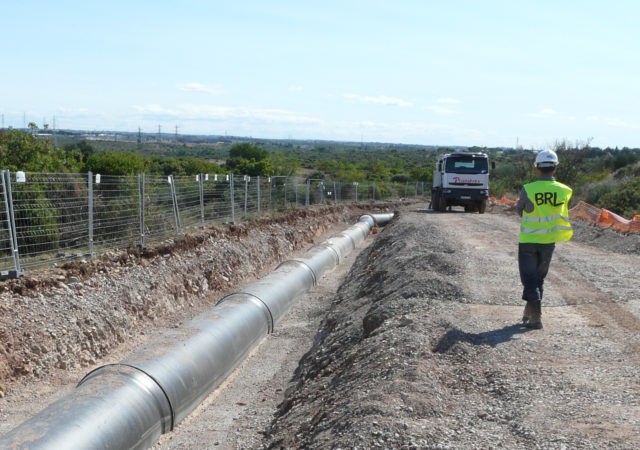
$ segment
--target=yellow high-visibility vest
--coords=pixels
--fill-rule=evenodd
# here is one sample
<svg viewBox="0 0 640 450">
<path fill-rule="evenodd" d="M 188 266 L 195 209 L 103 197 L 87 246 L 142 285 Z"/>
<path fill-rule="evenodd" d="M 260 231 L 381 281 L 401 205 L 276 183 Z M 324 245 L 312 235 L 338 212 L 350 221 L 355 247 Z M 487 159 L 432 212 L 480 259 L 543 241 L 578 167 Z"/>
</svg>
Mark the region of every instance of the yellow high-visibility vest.
<svg viewBox="0 0 640 450">
<path fill-rule="evenodd" d="M 527 196 L 534 206 L 533 212 L 529 213 L 523 210 L 519 239 L 519 243 L 535 243 L 546 244 L 571 240 L 573 231 L 569 218 L 568 205 L 572 195 L 572 189 L 565 185 L 553 180 L 540 180 L 524 185 Z"/>
</svg>

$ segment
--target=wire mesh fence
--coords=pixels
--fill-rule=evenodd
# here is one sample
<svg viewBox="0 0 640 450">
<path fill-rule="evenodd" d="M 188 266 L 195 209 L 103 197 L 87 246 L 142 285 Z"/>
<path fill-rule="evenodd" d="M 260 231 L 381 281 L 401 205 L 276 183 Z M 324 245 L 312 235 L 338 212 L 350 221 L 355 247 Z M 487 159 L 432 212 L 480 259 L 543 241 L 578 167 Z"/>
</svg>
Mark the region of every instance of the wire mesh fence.
<svg viewBox="0 0 640 450">
<path fill-rule="evenodd" d="M 154 242 L 165 240 L 214 223 L 233 223 L 263 214 L 315 205 L 361 202 L 424 196 L 425 188 L 423 183 L 386 184 L 382 185 L 366 182 L 345 182 L 330 180 L 275 176 L 269 177 L 255 177 L 226 174 L 200 174 L 196 176 L 162 176 L 142 174 L 135 176 L 111 176 L 96 174 L 64 174 L 11 172 L 5 169 L 1 173 L 2 193 L 0 212 L 0 278 L 21 276 L 27 268 L 45 267 L 78 258 L 89 258 L 107 251 L 131 247 L 143 248 Z"/>
</svg>

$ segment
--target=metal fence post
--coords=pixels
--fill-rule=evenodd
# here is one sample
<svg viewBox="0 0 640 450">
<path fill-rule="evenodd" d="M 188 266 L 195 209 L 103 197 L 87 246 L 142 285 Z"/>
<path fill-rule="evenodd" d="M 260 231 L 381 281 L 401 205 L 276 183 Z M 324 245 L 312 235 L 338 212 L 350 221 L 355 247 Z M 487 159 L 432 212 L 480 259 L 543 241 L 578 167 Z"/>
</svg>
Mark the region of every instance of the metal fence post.
<svg viewBox="0 0 640 450">
<path fill-rule="evenodd" d="M 88 182 L 87 186 L 88 192 L 88 253 L 90 258 L 93 258 L 94 254 L 93 244 L 94 242 L 94 222 L 93 193 L 93 174 L 90 170 L 87 175 Z"/>
<path fill-rule="evenodd" d="M 229 176 L 230 186 L 231 208 L 231 221 L 234 225 L 236 223 L 235 216 L 235 203 L 234 182 L 234 176 L 235 175 L 231 174 Z"/>
<path fill-rule="evenodd" d="M 305 205 L 308 206 L 310 205 L 310 180 L 307 180 L 306 187 L 306 196 Z"/>
<path fill-rule="evenodd" d="M 140 246 L 143 250 L 145 247 L 145 174 L 138 174 L 138 184 L 139 206 L 140 228 Z"/>
<path fill-rule="evenodd" d="M 248 216 L 247 215 L 248 199 L 248 185 L 250 177 L 251 176 L 245 175 L 244 176 L 244 183 L 245 181 L 244 188 L 244 217 Z"/>
<path fill-rule="evenodd" d="M 204 184 L 205 174 L 199 174 L 198 178 L 199 186 L 199 193 L 200 207 L 201 225 L 201 229 L 205 228 L 204 205 Z"/>
<path fill-rule="evenodd" d="M 283 184 L 284 197 L 284 201 L 283 205 L 286 210 L 287 208 L 287 179 L 285 176 Z"/>
<path fill-rule="evenodd" d="M 261 195 L 260 184 L 261 180 L 260 176 L 257 176 L 257 207 L 258 215 L 262 214 L 261 213 Z"/>
<path fill-rule="evenodd" d="M 179 233 L 181 228 L 181 225 L 179 212 L 176 192 L 175 185 L 175 179 L 173 175 L 169 175 L 168 180 L 170 186 L 170 190 L 172 198 L 173 210 L 175 224 L 176 228 L 176 232 Z"/>
<path fill-rule="evenodd" d="M 10 278 L 15 278 L 24 274 L 20 264 L 19 252 L 17 238 L 17 232 L 15 224 L 15 218 L 13 204 L 13 196 L 11 187 L 10 174 L 10 170 L 5 170 L 1 172 L 2 176 L 2 182 L 4 194 L 4 200 L 7 218 L 7 223 L 12 256 L 14 267 L 14 271 L 9 271 L 8 276 Z"/>
</svg>

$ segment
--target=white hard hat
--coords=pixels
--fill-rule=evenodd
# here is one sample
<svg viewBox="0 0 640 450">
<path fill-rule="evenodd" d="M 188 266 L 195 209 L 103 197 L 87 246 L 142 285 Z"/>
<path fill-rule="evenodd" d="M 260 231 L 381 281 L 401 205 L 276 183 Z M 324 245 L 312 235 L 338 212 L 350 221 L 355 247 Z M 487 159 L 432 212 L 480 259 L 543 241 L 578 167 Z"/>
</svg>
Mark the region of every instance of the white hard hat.
<svg viewBox="0 0 640 450">
<path fill-rule="evenodd" d="M 537 167 L 556 167 L 559 163 L 557 154 L 552 150 L 543 150 L 537 154 L 534 165 Z"/>
</svg>

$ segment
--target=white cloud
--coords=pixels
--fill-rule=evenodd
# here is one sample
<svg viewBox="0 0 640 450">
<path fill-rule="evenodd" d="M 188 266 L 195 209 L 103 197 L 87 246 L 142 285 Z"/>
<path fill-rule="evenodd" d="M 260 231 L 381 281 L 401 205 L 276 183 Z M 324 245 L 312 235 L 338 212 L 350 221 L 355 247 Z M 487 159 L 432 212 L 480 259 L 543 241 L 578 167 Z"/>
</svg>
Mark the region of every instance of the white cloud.
<svg viewBox="0 0 640 450">
<path fill-rule="evenodd" d="M 133 108 L 138 112 L 145 115 L 164 116 L 169 116 L 174 117 L 180 114 L 178 111 L 172 109 L 166 108 L 158 104 L 148 104 L 146 105 L 134 105 Z"/>
<path fill-rule="evenodd" d="M 549 108 L 544 108 L 539 111 L 538 112 L 529 114 L 530 117 L 539 118 L 545 118 L 556 117 L 560 114 L 559 113 L 553 109 Z"/>
<path fill-rule="evenodd" d="M 440 115 L 449 115 L 454 114 L 457 112 L 453 109 L 442 106 L 429 106 L 424 109 L 426 109 Z"/>
<path fill-rule="evenodd" d="M 413 105 L 409 102 L 399 98 L 382 95 L 376 96 L 365 96 L 354 94 L 343 94 L 343 97 L 348 100 L 359 103 L 371 104 L 375 104 L 387 106 L 409 107 Z"/>
<path fill-rule="evenodd" d="M 193 82 L 185 83 L 178 86 L 181 91 L 194 92 L 207 93 L 205 94 L 218 95 L 223 94 L 225 91 L 221 85 L 215 85 L 209 86 L 201 83 Z"/>
<path fill-rule="evenodd" d="M 623 119 L 621 119 L 616 117 L 613 117 L 605 119 L 606 124 L 613 127 L 619 128 L 630 129 L 635 130 L 640 129 L 640 124 L 637 124 L 631 123 Z"/>
<path fill-rule="evenodd" d="M 457 99 L 449 97 L 442 97 L 437 99 L 435 105 L 426 106 L 424 109 L 432 112 L 439 115 L 450 115 L 455 114 L 458 112 L 454 107 L 462 102 Z"/>
<path fill-rule="evenodd" d="M 89 109 L 82 107 L 75 108 L 71 108 L 63 106 L 59 106 L 57 109 L 58 112 L 63 114 L 74 115 L 84 115 L 88 113 Z"/>
</svg>

